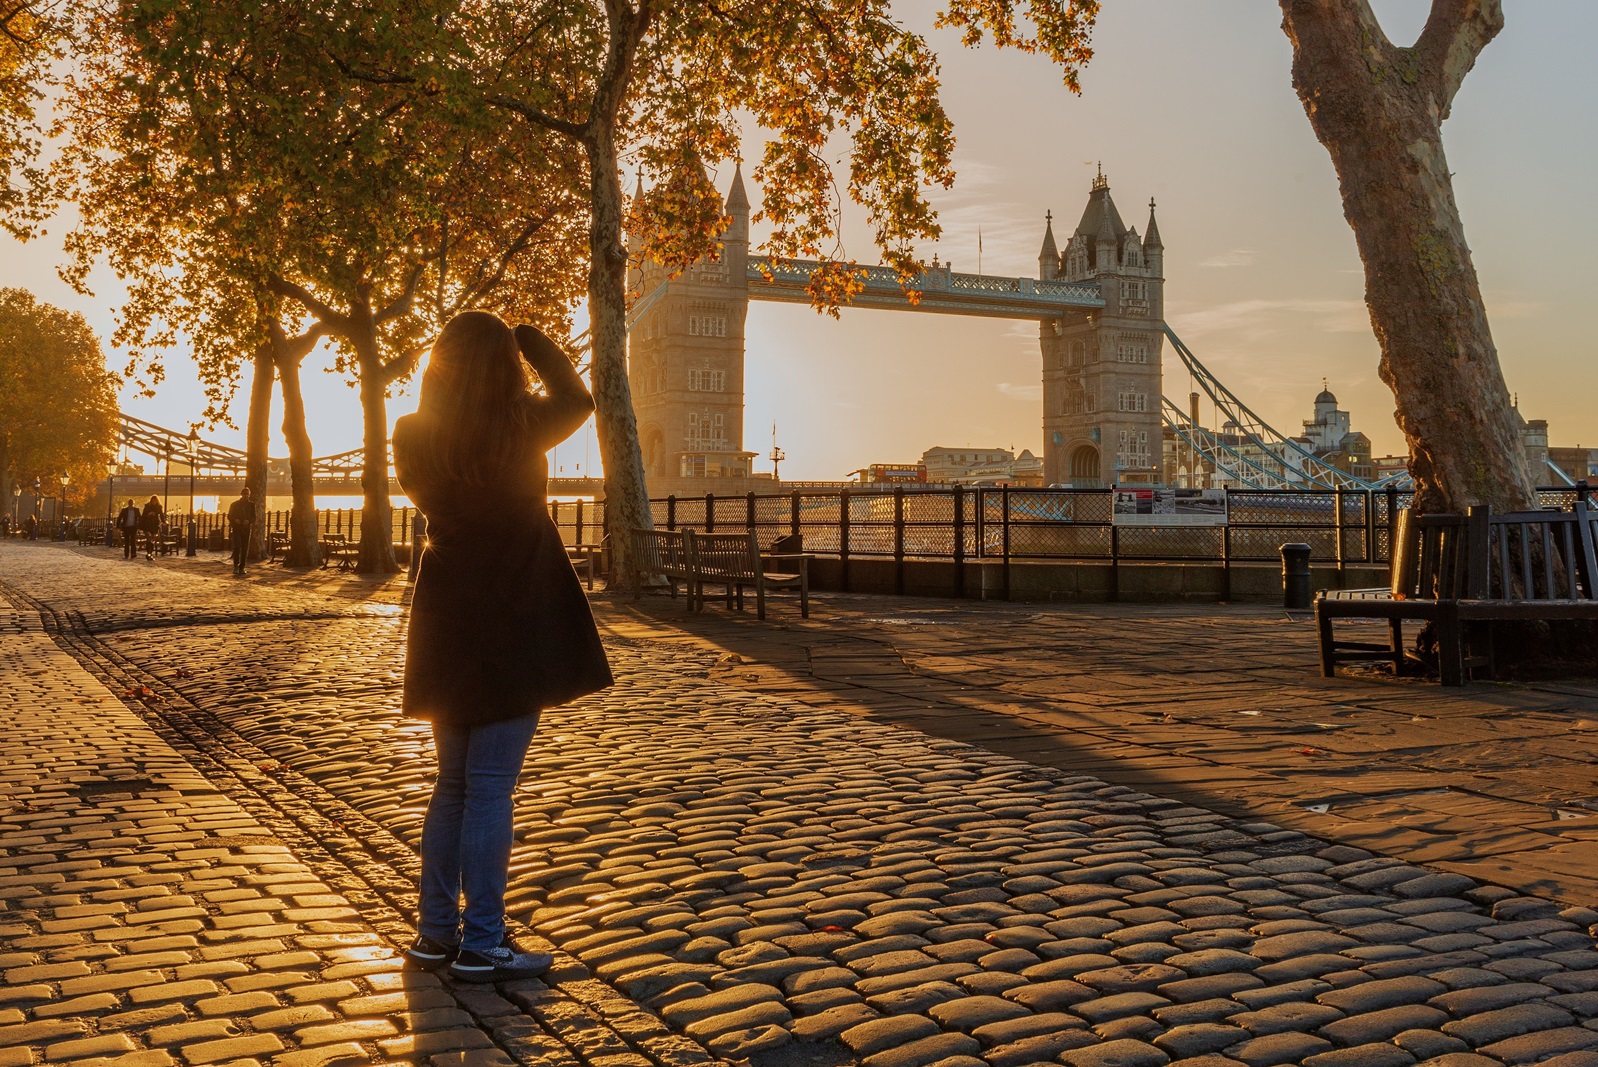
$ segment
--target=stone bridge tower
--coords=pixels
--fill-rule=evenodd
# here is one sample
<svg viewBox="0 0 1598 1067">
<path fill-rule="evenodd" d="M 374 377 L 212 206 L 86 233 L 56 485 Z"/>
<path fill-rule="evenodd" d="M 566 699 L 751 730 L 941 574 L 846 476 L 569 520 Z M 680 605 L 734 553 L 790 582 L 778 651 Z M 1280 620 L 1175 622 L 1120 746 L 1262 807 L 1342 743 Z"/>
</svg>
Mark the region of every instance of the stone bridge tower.
<svg viewBox="0 0 1598 1067">
<path fill-rule="evenodd" d="M 1040 279 L 1099 285 L 1106 307 L 1081 319 L 1046 319 L 1039 328 L 1043 363 L 1045 481 L 1082 487 L 1155 484 L 1161 481 L 1162 437 L 1163 250 L 1152 202 L 1145 236 L 1124 224 L 1111 197 L 1108 182 L 1101 171 L 1092 184 L 1088 204 L 1062 252 L 1057 248 L 1049 215 L 1039 261 Z"/>
<path fill-rule="evenodd" d="M 731 221 L 721 240 L 722 252 L 716 261 L 699 260 L 685 272 L 635 321 L 629 335 L 629 376 L 647 479 L 652 494 L 683 491 L 713 492 L 744 491 L 744 485 L 729 486 L 724 479 L 748 479 L 754 454 L 744 450 L 744 330 L 749 300 L 747 273 L 750 206 L 740 169 L 736 171 L 723 208 Z M 633 269 L 630 281 L 640 303 L 667 280 L 667 269 L 655 262 Z"/>
</svg>

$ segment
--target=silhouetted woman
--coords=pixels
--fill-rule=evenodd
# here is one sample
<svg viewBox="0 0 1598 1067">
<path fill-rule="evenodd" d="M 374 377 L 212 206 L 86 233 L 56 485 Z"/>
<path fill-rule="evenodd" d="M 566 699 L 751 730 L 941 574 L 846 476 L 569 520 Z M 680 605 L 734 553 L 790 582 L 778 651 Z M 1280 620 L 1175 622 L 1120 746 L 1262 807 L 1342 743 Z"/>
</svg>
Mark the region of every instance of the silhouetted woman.
<svg viewBox="0 0 1598 1067">
<path fill-rule="evenodd" d="M 418 935 L 407 955 L 414 964 L 430 969 L 447 964 L 458 979 L 487 982 L 540 974 L 552 963 L 549 954 L 519 952 L 505 937 L 504 901 L 512 839 L 512 794 L 541 711 L 609 686 L 612 678 L 587 602 L 547 509 L 547 451 L 578 429 L 593 409 L 593 400 L 569 359 L 540 331 L 524 324 L 513 331 L 492 313 L 466 312 L 450 320 L 432 349 L 416 414 L 398 420 L 393 436 L 394 467 L 403 489 L 427 518 L 427 538 L 410 612 L 403 703 L 404 714 L 432 721 L 439 773 L 423 826 Z M 545 395 L 532 394 L 523 357 L 543 383 Z"/>
</svg>

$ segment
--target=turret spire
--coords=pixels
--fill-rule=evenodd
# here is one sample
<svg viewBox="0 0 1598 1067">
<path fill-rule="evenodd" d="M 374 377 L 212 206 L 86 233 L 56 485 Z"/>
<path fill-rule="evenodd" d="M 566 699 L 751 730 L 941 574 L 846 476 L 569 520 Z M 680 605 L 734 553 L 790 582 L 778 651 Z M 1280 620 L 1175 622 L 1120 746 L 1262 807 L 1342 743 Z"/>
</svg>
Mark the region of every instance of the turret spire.
<svg viewBox="0 0 1598 1067">
<path fill-rule="evenodd" d="M 750 206 L 741 171 L 741 162 L 735 162 L 735 173 L 725 201 L 725 207 L 729 214 L 736 212 L 747 212 Z"/>
<path fill-rule="evenodd" d="M 1052 231 L 1052 211 L 1046 211 L 1046 229 L 1042 247 L 1040 251 L 1040 262 L 1047 261 L 1057 263 L 1059 256 L 1055 238 Z"/>
<path fill-rule="evenodd" d="M 1144 239 L 1144 248 L 1163 248 L 1155 216 L 1155 200 L 1151 197 L 1149 204 L 1150 213 Z"/>
</svg>

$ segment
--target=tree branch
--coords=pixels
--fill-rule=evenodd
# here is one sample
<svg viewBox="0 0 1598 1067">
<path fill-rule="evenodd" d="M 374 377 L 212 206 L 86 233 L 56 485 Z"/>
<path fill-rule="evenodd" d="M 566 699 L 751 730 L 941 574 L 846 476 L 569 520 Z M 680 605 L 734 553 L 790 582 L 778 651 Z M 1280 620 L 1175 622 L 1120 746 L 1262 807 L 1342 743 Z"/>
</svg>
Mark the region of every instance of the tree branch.
<svg viewBox="0 0 1598 1067">
<path fill-rule="evenodd" d="M 512 97 L 500 95 L 486 97 L 488 104 L 513 112 L 533 124 L 562 134 L 575 140 L 582 140 L 586 128 L 582 125 L 553 116 Z"/>
<path fill-rule="evenodd" d="M 375 326 L 410 313 L 426 265 L 425 261 L 414 266 L 401 294 L 375 314 L 373 321 Z"/>
<path fill-rule="evenodd" d="M 349 329 L 349 317 L 339 313 L 302 286 L 271 272 L 267 278 L 268 288 L 277 295 L 293 299 L 302 305 L 327 332 L 335 334 L 347 333 Z"/>
<path fill-rule="evenodd" d="M 379 367 L 379 380 L 385 387 L 399 378 L 411 373 L 419 362 L 428 345 L 422 344 L 413 347 Z"/>
<path fill-rule="evenodd" d="M 1412 50 L 1420 62 L 1425 79 L 1433 93 L 1440 120 L 1448 117 L 1453 99 L 1481 51 L 1504 27 L 1502 0 L 1434 0 L 1426 25 Z"/>
</svg>

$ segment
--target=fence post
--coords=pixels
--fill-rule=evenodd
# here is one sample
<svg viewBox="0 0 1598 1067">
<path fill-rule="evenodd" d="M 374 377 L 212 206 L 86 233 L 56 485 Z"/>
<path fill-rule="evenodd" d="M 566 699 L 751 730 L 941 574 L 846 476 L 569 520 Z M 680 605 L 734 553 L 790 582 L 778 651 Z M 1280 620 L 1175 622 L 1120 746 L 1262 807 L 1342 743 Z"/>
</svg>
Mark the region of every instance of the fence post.
<svg viewBox="0 0 1598 1067">
<path fill-rule="evenodd" d="M 796 537 L 800 535 L 801 529 L 801 495 L 799 490 L 793 490 L 791 498 L 791 513 L 790 518 L 791 534 Z"/>
<path fill-rule="evenodd" d="M 894 486 L 894 546 L 895 568 L 895 590 L 897 595 L 904 595 L 905 590 L 904 515 L 904 491 L 902 486 Z"/>
<path fill-rule="evenodd" d="M 585 501 L 580 497 L 575 503 L 575 544 L 580 546 L 584 544 L 584 521 Z"/>
<path fill-rule="evenodd" d="M 975 544 L 977 557 L 981 558 L 985 556 L 985 489 L 978 487 L 974 489 L 975 497 Z"/>
<path fill-rule="evenodd" d="M 668 495 L 667 502 L 667 531 L 674 531 L 676 527 L 676 499 L 675 495 Z"/>
<path fill-rule="evenodd" d="M 1375 517 L 1374 510 L 1375 498 L 1373 492 L 1369 489 L 1364 489 L 1364 509 L 1365 523 L 1363 563 L 1370 564 L 1375 562 Z"/>
<path fill-rule="evenodd" d="M 1581 479 L 1576 482 L 1575 488 L 1576 494 L 1576 502 L 1586 504 L 1589 502 L 1589 487 L 1588 483 L 1585 479 Z"/>
<path fill-rule="evenodd" d="M 715 502 L 715 498 L 713 493 L 705 493 L 705 516 L 704 533 L 714 533 L 715 527 L 715 516 L 714 512 Z"/>
<path fill-rule="evenodd" d="M 746 526 L 749 531 L 755 532 L 757 528 L 757 514 L 756 497 L 754 491 L 748 491 L 746 498 Z"/>
<path fill-rule="evenodd" d="M 400 544 L 409 544 L 409 508 L 400 508 L 400 522 L 401 526 L 400 535 Z"/>
<path fill-rule="evenodd" d="M 1389 484 L 1386 488 L 1388 533 L 1387 554 L 1387 561 L 1390 567 L 1393 562 L 1397 531 L 1398 507 L 1397 503 L 1398 491 L 1396 485 Z"/>
<path fill-rule="evenodd" d="M 953 523 L 954 535 L 953 554 L 955 570 L 954 582 L 956 598 L 963 598 L 965 594 L 965 576 L 964 565 L 965 561 L 964 540 L 965 533 L 964 512 L 964 493 L 962 485 L 956 484 L 953 491 L 954 518 Z"/>
<path fill-rule="evenodd" d="M 1011 562 L 1009 485 L 1006 483 L 1000 487 L 1001 499 L 1002 564 L 1002 587 L 1003 599 L 1007 601 L 1011 598 Z"/>
<path fill-rule="evenodd" d="M 850 591 L 849 570 L 850 490 L 848 488 L 840 488 L 839 493 L 840 516 L 839 523 L 840 589 L 843 593 Z"/>
<path fill-rule="evenodd" d="M 1344 541 L 1345 527 L 1344 509 L 1345 505 L 1344 487 L 1340 484 L 1334 488 L 1334 506 L 1336 510 L 1335 522 L 1337 579 L 1339 589 L 1346 588 L 1346 565 Z"/>
<path fill-rule="evenodd" d="M 1222 549 L 1223 578 L 1222 603 L 1229 603 L 1232 599 L 1231 535 L 1232 529 L 1230 522 L 1230 503 L 1228 499 L 1228 522 L 1223 526 Z"/>
</svg>

